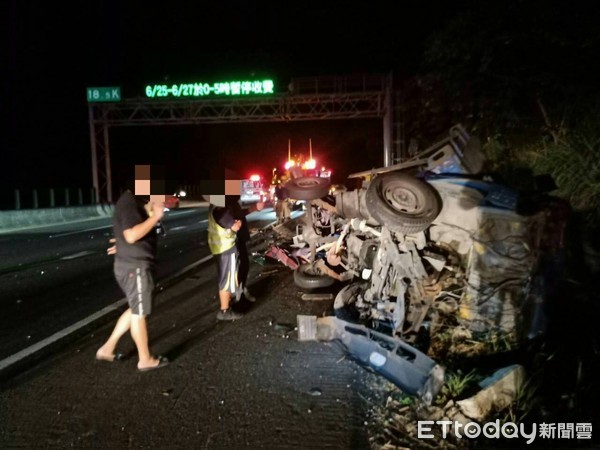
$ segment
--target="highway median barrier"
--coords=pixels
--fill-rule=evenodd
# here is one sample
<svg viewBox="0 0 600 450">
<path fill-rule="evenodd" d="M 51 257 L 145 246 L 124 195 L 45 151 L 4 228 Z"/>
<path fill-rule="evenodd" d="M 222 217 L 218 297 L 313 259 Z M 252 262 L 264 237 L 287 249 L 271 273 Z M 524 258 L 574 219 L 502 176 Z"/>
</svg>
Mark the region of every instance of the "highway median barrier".
<svg viewBox="0 0 600 450">
<path fill-rule="evenodd" d="M 110 204 L 97 204 L 97 205 L 33 209 L 21 210 L 0 211 L 0 232 L 5 231 L 13 231 L 24 228 L 47 226 L 57 224 L 81 221 L 90 219 L 106 217 L 112 217 L 114 210 L 114 205 Z"/>
</svg>

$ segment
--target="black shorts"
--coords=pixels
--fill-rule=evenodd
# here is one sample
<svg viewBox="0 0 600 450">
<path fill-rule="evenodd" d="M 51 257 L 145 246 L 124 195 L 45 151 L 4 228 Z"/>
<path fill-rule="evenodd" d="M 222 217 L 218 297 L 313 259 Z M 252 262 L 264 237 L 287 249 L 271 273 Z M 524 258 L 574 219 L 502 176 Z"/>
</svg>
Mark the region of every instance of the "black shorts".
<svg viewBox="0 0 600 450">
<path fill-rule="evenodd" d="M 235 295 L 238 287 L 237 271 L 238 269 L 239 260 L 236 248 L 234 246 L 233 248 L 222 253 L 214 256 L 217 264 L 219 290 L 229 292 Z"/>
<path fill-rule="evenodd" d="M 129 263 L 115 262 L 114 269 L 115 278 L 126 296 L 133 315 L 146 316 L 152 313 L 152 302 L 154 287 L 154 282 L 153 269 L 146 265 L 137 265 L 134 263 Z"/>
</svg>

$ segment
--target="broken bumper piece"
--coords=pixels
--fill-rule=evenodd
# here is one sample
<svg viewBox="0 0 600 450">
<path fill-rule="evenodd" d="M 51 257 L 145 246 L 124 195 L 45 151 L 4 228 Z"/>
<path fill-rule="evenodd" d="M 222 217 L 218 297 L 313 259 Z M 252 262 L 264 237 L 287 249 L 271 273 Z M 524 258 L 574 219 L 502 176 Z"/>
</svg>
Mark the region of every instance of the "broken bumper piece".
<svg viewBox="0 0 600 450">
<path fill-rule="evenodd" d="M 360 363 L 372 369 L 394 383 L 405 393 L 419 397 L 425 404 L 430 405 L 444 383 L 444 369 L 429 357 L 400 339 L 376 332 L 364 326 L 353 324 L 334 317 L 325 317 L 307 316 L 297 315 L 299 340 L 338 341 L 344 345 L 349 355 Z"/>
</svg>

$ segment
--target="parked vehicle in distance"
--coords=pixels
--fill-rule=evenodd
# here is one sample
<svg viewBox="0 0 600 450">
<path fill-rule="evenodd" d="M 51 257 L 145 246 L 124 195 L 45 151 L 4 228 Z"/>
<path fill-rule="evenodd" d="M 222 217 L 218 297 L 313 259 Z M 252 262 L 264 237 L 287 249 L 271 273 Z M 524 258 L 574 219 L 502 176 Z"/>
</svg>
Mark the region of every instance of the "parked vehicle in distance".
<svg viewBox="0 0 600 450">
<path fill-rule="evenodd" d="M 179 191 L 172 195 L 167 195 L 165 198 L 165 207 L 169 210 L 174 209 L 178 209 L 180 206 L 180 199 L 186 196 L 186 192 L 182 190 Z"/>
<path fill-rule="evenodd" d="M 261 176 L 256 174 L 250 176 L 250 178 L 242 180 L 241 192 L 240 199 L 241 203 L 248 203 L 267 202 L 269 195 L 269 189 Z"/>
</svg>

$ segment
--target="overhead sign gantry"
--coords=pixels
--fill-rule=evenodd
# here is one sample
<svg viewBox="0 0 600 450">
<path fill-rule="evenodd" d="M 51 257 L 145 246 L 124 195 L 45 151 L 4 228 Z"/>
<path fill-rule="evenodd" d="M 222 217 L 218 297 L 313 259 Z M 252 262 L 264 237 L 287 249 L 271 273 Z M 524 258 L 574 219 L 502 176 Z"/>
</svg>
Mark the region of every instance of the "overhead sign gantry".
<svg viewBox="0 0 600 450">
<path fill-rule="evenodd" d="M 99 87 L 87 89 L 93 181 L 97 201 L 113 202 L 110 156 L 109 128 L 119 126 L 187 125 L 193 124 L 301 121 L 333 119 L 383 118 L 384 166 L 390 165 L 393 159 L 392 140 L 396 136 L 396 155 L 400 155 L 402 143 L 397 111 L 390 75 L 369 75 L 365 76 L 330 77 L 293 79 L 286 92 L 277 92 L 272 80 L 250 80 L 209 83 L 203 82 L 147 85 L 144 90 L 146 97 L 122 98 L 119 87 Z"/>
</svg>

